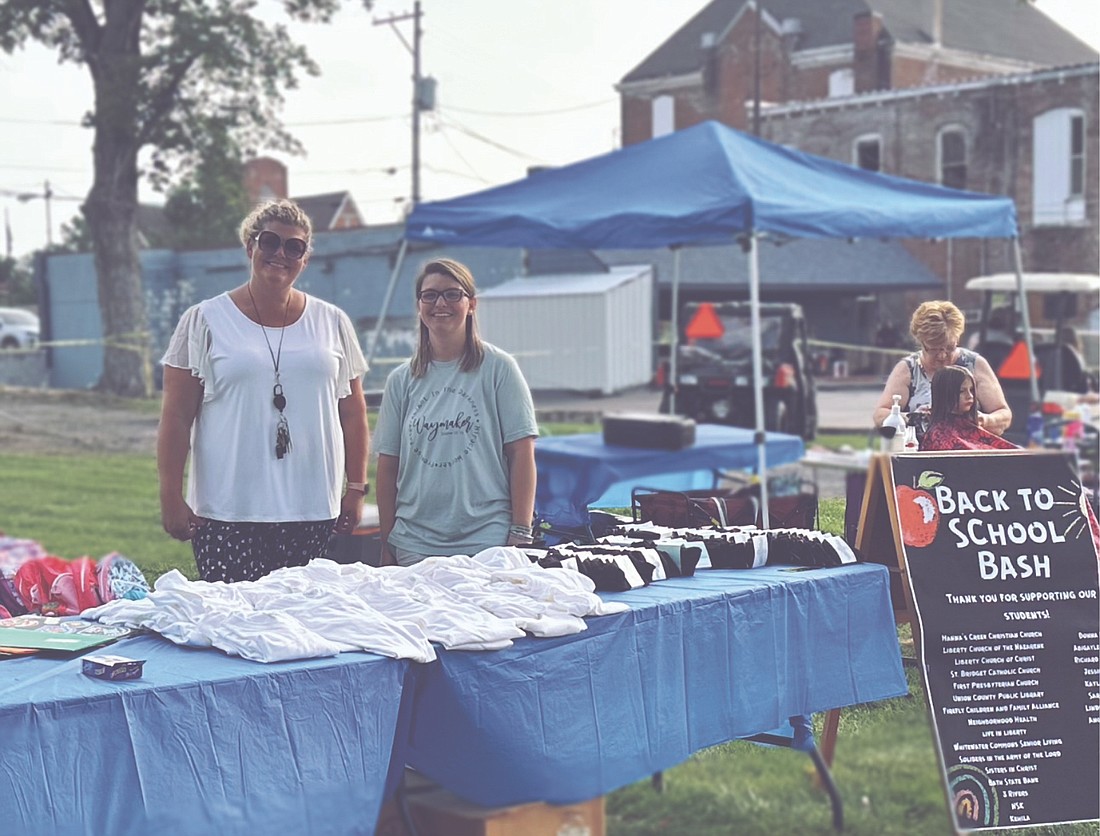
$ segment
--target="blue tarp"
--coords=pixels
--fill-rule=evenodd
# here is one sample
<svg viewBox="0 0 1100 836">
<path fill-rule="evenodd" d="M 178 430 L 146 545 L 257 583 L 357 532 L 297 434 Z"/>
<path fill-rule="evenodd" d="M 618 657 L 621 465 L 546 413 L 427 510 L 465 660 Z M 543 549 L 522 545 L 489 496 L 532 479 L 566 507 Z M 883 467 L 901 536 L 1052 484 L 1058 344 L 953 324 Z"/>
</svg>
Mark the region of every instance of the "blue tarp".
<svg viewBox="0 0 1100 836">
<path fill-rule="evenodd" d="M 744 232 L 768 232 L 806 238 L 917 237 L 1014 237 L 1017 233 L 1015 207 L 1012 199 L 969 192 L 859 169 L 843 163 L 789 149 L 711 121 L 564 167 L 540 172 L 522 180 L 450 200 L 421 204 L 408 217 L 406 238 L 440 244 L 605 249 L 665 247 L 686 244 L 729 243 L 732 235 Z"/>
</svg>

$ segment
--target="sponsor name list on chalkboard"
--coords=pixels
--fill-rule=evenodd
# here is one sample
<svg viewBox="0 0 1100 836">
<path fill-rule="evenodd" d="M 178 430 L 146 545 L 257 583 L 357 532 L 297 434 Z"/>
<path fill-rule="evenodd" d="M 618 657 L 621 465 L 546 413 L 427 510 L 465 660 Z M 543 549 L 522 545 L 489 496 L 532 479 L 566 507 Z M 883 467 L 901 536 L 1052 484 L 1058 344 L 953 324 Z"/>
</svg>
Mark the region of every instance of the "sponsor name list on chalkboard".
<svg viewBox="0 0 1100 836">
<path fill-rule="evenodd" d="M 1097 555 L 1080 485 L 1068 459 L 1060 454 L 899 455 L 892 462 L 898 518 L 920 632 L 925 676 L 941 760 L 958 829 L 966 830 L 1094 820 L 1100 816 L 1097 787 L 1100 782 L 1100 616 Z"/>
</svg>

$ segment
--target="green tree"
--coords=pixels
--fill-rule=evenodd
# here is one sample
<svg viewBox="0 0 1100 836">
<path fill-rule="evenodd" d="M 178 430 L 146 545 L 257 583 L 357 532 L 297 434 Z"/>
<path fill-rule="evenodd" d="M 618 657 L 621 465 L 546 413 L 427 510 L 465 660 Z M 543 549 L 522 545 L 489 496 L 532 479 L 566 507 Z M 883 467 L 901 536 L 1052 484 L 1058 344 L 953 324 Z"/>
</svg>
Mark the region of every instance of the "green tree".
<svg viewBox="0 0 1100 836">
<path fill-rule="evenodd" d="M 37 304 L 37 298 L 34 286 L 33 275 L 27 260 L 19 260 L 9 257 L 0 257 L 0 304 L 7 306 L 24 306 Z"/>
<path fill-rule="evenodd" d="M 139 177 L 147 176 L 162 189 L 179 169 L 191 168 L 211 125 L 221 125 L 247 154 L 264 145 L 286 151 L 301 150 L 278 119 L 284 90 L 295 88 L 299 74 L 319 72 L 305 50 L 291 40 L 287 27 L 266 16 L 250 14 L 256 4 L 242 0 L 4 0 L 0 5 L 0 50 L 10 53 L 32 40 L 56 50 L 61 60 L 84 65 L 92 77 L 95 104 L 84 120 L 93 131 L 93 184 L 82 208 L 94 247 L 103 331 L 107 340 L 100 389 L 124 396 L 146 396 L 151 390 L 147 316 L 142 289 L 136 230 Z M 291 20 L 328 22 L 341 0 L 282 0 L 283 11 Z M 151 147 L 152 161 L 148 171 L 139 170 L 139 152 Z"/>
<path fill-rule="evenodd" d="M 233 245 L 238 243 L 237 232 L 240 221 L 249 210 L 249 199 L 243 183 L 243 163 L 241 151 L 222 124 L 211 125 L 202 143 L 201 158 L 195 170 L 186 176 L 182 183 L 169 191 L 164 209 L 169 239 L 162 245 L 177 249 L 194 249 Z"/>
<path fill-rule="evenodd" d="M 61 227 L 61 245 L 56 245 L 49 251 L 74 252 L 89 252 L 93 250 L 93 243 L 88 224 L 82 214 L 76 214 L 67 223 L 63 223 Z"/>
</svg>

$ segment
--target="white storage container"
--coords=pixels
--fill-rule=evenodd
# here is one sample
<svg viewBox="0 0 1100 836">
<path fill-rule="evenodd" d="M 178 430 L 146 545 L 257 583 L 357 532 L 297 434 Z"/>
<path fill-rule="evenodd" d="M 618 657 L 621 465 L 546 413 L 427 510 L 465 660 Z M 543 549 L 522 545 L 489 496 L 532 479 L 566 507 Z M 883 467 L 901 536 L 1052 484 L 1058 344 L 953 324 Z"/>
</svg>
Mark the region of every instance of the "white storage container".
<svg viewBox="0 0 1100 836">
<path fill-rule="evenodd" d="M 653 277 L 651 265 L 614 266 L 606 273 L 540 275 L 516 278 L 480 292 L 477 313 L 482 337 L 515 356 L 532 390 L 561 390 L 610 394 L 650 382 L 654 333 L 653 310 Z"/>
</svg>

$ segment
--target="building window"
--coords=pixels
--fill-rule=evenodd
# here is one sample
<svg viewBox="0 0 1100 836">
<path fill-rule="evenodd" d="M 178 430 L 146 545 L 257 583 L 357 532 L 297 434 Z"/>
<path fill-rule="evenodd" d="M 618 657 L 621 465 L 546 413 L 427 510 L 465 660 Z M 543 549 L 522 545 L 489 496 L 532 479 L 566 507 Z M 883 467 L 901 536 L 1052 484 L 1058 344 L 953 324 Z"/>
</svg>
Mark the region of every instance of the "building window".
<svg viewBox="0 0 1100 836">
<path fill-rule="evenodd" d="M 829 74 L 828 81 L 828 97 L 837 97 L 851 95 L 854 91 L 854 78 L 852 68 L 844 68 L 833 71 Z"/>
<path fill-rule="evenodd" d="M 1033 121 L 1032 212 L 1034 225 L 1070 225 L 1085 222 L 1085 201 L 1084 197 L 1087 169 L 1085 153 L 1083 111 L 1073 108 L 1057 108 L 1039 115 Z"/>
<path fill-rule="evenodd" d="M 964 132 L 957 128 L 948 128 L 940 132 L 938 146 L 939 168 L 939 182 L 945 186 L 958 189 L 965 189 L 967 184 L 966 138 Z"/>
<path fill-rule="evenodd" d="M 881 138 L 877 135 L 859 137 L 855 142 L 853 163 L 858 167 L 867 170 L 876 172 L 881 171 Z"/>
<path fill-rule="evenodd" d="M 1083 116 L 1078 113 L 1070 117 L 1070 195 L 1076 197 L 1084 197 L 1084 131 Z"/>
<path fill-rule="evenodd" d="M 651 129 L 653 138 L 672 133 L 675 129 L 675 100 L 673 96 L 663 95 L 653 99 L 651 107 Z"/>
</svg>

